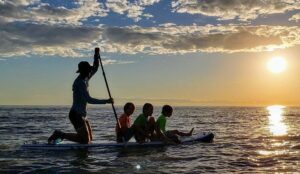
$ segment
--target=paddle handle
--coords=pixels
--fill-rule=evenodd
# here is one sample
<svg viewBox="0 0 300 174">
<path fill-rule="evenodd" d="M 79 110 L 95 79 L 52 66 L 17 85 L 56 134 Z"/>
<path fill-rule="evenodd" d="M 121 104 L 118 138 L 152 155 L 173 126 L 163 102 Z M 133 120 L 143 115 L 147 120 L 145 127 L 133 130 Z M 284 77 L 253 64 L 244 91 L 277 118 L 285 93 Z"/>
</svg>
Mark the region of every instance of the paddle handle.
<svg viewBox="0 0 300 174">
<path fill-rule="evenodd" d="M 110 99 L 112 99 L 111 93 L 109 88 L 106 76 L 103 65 L 100 54 L 100 50 L 99 48 L 95 48 L 95 54 L 98 54 L 99 58 L 102 71 L 102 72 L 105 82 L 108 93 Z M 114 104 L 115 103 L 111 103 L 115 118 L 117 122 L 117 124 L 119 128 L 121 127 L 117 116 L 116 110 Z"/>
</svg>

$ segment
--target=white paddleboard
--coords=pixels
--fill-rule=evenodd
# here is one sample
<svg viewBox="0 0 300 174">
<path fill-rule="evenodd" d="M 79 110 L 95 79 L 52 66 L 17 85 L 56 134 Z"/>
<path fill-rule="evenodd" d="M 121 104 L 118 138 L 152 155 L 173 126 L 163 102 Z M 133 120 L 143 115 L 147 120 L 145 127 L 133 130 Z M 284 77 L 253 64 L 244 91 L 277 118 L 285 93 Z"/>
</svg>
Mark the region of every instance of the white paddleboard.
<svg viewBox="0 0 300 174">
<path fill-rule="evenodd" d="M 160 141 L 150 142 L 140 144 L 136 142 L 118 143 L 114 142 L 108 143 L 93 143 L 89 144 L 67 143 L 53 144 L 41 143 L 33 141 L 34 142 L 27 143 L 29 142 L 25 143 L 21 146 L 21 149 L 43 150 L 59 150 L 78 149 L 97 148 L 118 147 L 149 147 L 164 146 L 168 145 Z M 214 134 L 210 132 L 203 132 L 205 133 L 201 133 L 194 135 L 186 137 L 181 137 L 180 139 L 182 143 L 182 144 L 186 144 L 196 142 L 212 142 L 214 137 Z"/>
</svg>

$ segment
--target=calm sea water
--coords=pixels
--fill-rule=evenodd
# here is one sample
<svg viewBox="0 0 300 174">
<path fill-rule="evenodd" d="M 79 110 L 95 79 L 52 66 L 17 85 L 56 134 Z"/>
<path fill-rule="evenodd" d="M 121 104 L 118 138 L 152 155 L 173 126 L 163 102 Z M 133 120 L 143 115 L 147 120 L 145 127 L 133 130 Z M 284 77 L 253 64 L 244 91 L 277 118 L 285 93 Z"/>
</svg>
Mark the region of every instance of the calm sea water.
<svg viewBox="0 0 300 174">
<path fill-rule="evenodd" d="M 155 148 L 120 149 L 110 148 L 83 150 L 51 151 L 28 151 L 20 150 L 20 145 L 29 140 L 45 141 L 55 128 L 70 132 L 74 131 L 67 117 L 69 108 L 52 106 L 45 107 L 21 106 L 0 106 L 0 173 L 95 173 L 206 173 L 233 173 L 267 173 L 271 172 L 294 173 L 300 172 L 300 108 L 283 108 L 279 107 L 259 108 L 235 107 L 176 107 L 173 115 L 168 121 L 168 129 L 188 130 L 195 126 L 195 132 L 212 131 L 216 134 L 214 143 L 202 143 Z M 114 130 L 115 122 L 110 106 L 88 108 L 88 117 L 92 124 L 95 142 L 109 142 L 115 140 Z M 154 115 L 157 116 L 161 108 L 156 106 Z M 141 112 L 139 107 L 132 118 Z M 120 107 L 117 112 L 121 112 Z"/>
</svg>

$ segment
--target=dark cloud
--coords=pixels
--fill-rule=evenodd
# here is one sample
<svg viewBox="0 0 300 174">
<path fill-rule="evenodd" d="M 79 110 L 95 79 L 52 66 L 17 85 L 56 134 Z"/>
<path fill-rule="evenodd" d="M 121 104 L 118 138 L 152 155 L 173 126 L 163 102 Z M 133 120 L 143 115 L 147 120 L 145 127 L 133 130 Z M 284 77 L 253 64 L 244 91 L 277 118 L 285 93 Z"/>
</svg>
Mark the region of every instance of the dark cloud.
<svg viewBox="0 0 300 174">
<path fill-rule="evenodd" d="M 136 27 L 132 28 L 106 28 L 102 36 L 106 44 L 106 51 L 117 52 L 115 51 L 126 53 L 138 53 L 138 52 L 154 54 L 182 53 L 193 52 L 254 52 L 265 51 L 280 48 L 290 47 L 300 43 L 300 39 L 294 35 L 300 35 L 300 28 L 296 27 L 256 26 L 203 26 L 205 27 L 197 26 L 168 26 L 170 27 L 144 28 L 140 28 Z"/>
<path fill-rule="evenodd" d="M 300 0 L 200 0 L 202 1 L 196 0 L 173 0 L 172 5 L 174 12 L 182 13 L 197 14 L 202 14 L 208 16 L 213 16 L 217 17 L 221 20 L 233 19 L 236 18 L 240 20 L 247 20 L 254 19 L 261 15 L 265 15 L 279 13 L 283 13 L 293 10 L 300 9 Z"/>
<path fill-rule="evenodd" d="M 266 51 L 281 48 L 291 47 L 300 44 L 300 27 L 266 26 L 234 26 L 230 25 L 226 26 L 178 26 L 170 25 L 158 27 L 143 28 L 139 27 L 128 27 L 124 28 L 108 27 L 96 27 L 44 25 L 17 23 L 8 23 L 0 26 L 0 54 L 3 56 L 33 54 L 69 56 L 80 56 L 82 51 L 88 50 L 95 45 L 101 45 L 103 51 L 110 52 L 117 52 L 129 54 L 141 53 L 150 54 L 169 54 L 195 52 L 223 52 L 227 53 L 238 52 L 255 52 Z"/>
<path fill-rule="evenodd" d="M 34 54 L 38 53 L 42 54 L 44 53 L 55 54 L 55 52 L 58 54 L 64 54 L 61 56 L 68 56 L 69 53 L 71 57 L 73 52 L 75 55 L 74 51 L 78 49 L 83 49 L 91 45 L 92 41 L 99 38 L 99 29 L 95 28 L 86 27 L 70 26 L 54 26 L 33 24 L 15 23 L 6 24 L 0 25 L 0 54 L 5 56 L 14 55 Z"/>
<path fill-rule="evenodd" d="M 8 21 L 12 20 L 17 19 L 23 20 L 30 17 L 30 14 L 21 6 L 15 4 L 11 2 L 6 2 L 8 3 L 0 3 L 0 19 L 2 19 L 4 21 Z"/>
</svg>

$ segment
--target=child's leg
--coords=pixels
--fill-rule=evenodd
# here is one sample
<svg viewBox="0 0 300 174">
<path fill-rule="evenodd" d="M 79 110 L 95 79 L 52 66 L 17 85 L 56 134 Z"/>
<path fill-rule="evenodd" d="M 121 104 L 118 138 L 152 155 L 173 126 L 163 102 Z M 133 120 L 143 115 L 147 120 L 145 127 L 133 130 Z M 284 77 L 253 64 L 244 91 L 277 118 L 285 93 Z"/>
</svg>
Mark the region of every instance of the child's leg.
<svg viewBox="0 0 300 174">
<path fill-rule="evenodd" d="M 179 132 L 177 130 L 173 130 L 171 131 L 166 131 L 165 134 L 166 137 L 178 144 L 182 143 L 181 142 L 179 139 L 177 132 Z"/>
<path fill-rule="evenodd" d="M 131 128 L 130 128 L 133 134 L 136 141 L 136 142 L 140 143 L 144 143 L 145 141 L 145 132 L 141 127 L 133 125 Z"/>
<path fill-rule="evenodd" d="M 170 131 L 174 134 L 181 136 L 191 136 L 194 130 L 194 128 L 193 128 L 188 132 L 190 133 L 179 132 L 181 131 L 175 130 Z"/>
<path fill-rule="evenodd" d="M 117 143 L 122 143 L 123 141 L 123 136 L 121 132 L 122 131 L 118 131 L 117 133 L 116 131 L 116 139 Z"/>
<path fill-rule="evenodd" d="M 129 141 L 134 135 L 134 129 L 132 128 L 128 128 L 125 133 L 124 138 L 125 141 Z"/>
<path fill-rule="evenodd" d="M 134 129 L 132 128 L 128 128 L 123 132 L 119 131 L 117 134 L 117 141 L 118 143 L 127 142 L 135 135 L 134 133 Z"/>
<path fill-rule="evenodd" d="M 145 141 L 145 136 L 139 132 L 135 132 L 135 133 L 134 137 L 137 142 L 140 143 L 144 143 Z"/>
</svg>

